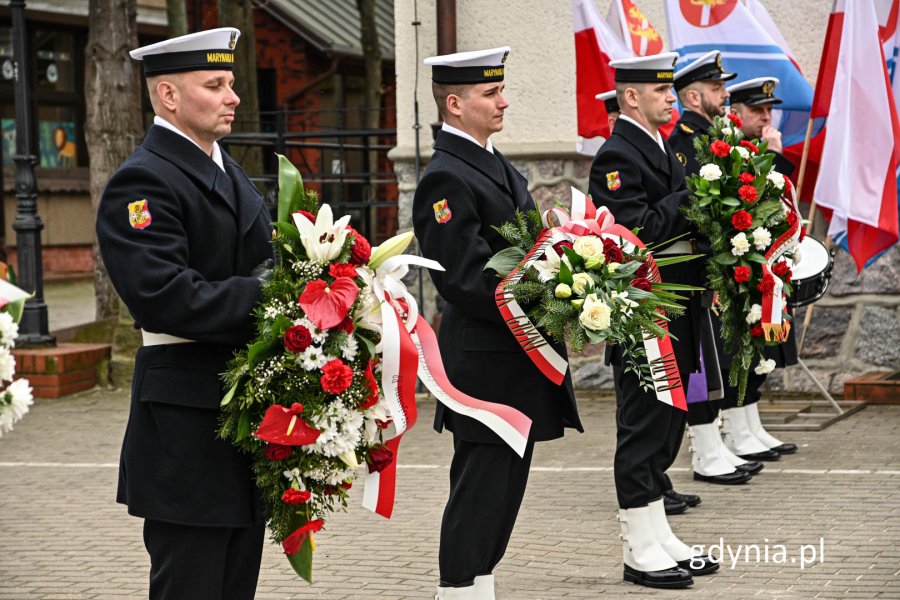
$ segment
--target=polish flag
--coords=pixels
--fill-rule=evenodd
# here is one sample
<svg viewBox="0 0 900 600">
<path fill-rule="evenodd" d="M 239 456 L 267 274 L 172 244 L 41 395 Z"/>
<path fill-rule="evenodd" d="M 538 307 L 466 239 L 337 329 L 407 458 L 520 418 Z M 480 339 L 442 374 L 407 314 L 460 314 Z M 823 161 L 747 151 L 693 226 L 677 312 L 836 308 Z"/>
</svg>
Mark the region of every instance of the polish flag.
<svg viewBox="0 0 900 600">
<path fill-rule="evenodd" d="M 898 200 L 897 177 L 900 164 L 900 124 L 879 30 L 879 17 L 874 3 L 838 0 L 834 5 L 829 21 L 811 116 L 828 118 L 827 134 L 824 141 L 814 199 L 829 219 L 829 235 L 846 234 L 847 247 L 860 272 L 869 259 L 898 242 Z"/>
</svg>

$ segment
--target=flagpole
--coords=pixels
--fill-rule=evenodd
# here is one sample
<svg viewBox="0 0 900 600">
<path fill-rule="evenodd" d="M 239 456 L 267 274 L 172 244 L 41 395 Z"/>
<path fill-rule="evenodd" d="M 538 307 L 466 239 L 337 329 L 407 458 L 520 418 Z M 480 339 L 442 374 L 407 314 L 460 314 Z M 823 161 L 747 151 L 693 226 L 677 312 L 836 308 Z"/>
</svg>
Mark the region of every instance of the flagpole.
<svg viewBox="0 0 900 600">
<path fill-rule="evenodd" d="M 801 194 L 807 163 L 814 120 L 811 116 L 808 123 L 800 165 L 796 194 L 798 205 L 801 200 Z M 809 304 L 805 312 L 803 324 L 797 345 L 797 355 L 800 356 L 805 339 L 811 320 L 814 308 L 814 304 Z M 809 227 L 807 231 L 807 235 L 811 235 L 813 229 L 815 212 L 816 207 L 815 198 L 813 197 L 808 215 Z"/>
</svg>

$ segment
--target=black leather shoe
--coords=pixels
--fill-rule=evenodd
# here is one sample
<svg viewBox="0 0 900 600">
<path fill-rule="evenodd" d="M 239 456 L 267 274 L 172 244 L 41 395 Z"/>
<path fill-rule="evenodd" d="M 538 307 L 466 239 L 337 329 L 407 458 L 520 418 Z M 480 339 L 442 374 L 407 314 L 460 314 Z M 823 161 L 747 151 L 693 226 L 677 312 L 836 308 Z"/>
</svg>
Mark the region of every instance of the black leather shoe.
<svg viewBox="0 0 900 600">
<path fill-rule="evenodd" d="M 693 576 L 699 576 L 708 574 L 718 570 L 720 564 L 707 555 L 697 556 L 681 561 L 676 561 L 679 567 L 687 571 Z"/>
<path fill-rule="evenodd" d="M 670 499 L 686 503 L 690 507 L 697 507 L 701 502 L 700 496 L 691 494 L 681 494 L 672 489 L 664 492 L 664 496 Z"/>
<path fill-rule="evenodd" d="M 693 579 L 690 572 L 680 567 L 656 571 L 643 572 L 631 567 L 626 564 L 624 567 L 624 573 L 623 578 L 625 582 L 641 585 L 653 588 L 685 588 L 693 585 Z"/>
<path fill-rule="evenodd" d="M 694 480 L 726 485 L 741 484 L 749 481 L 753 476 L 748 472 L 740 470 L 735 470 L 734 472 L 726 474 L 707 476 L 694 472 L 693 475 Z"/>
<path fill-rule="evenodd" d="M 667 515 L 674 515 L 682 513 L 686 511 L 688 507 L 688 504 L 684 502 L 671 499 L 667 496 L 663 496 L 664 510 Z"/>
<path fill-rule="evenodd" d="M 770 449 L 781 454 L 795 454 L 798 448 L 796 444 L 789 443 L 785 443 L 778 446 Z"/>
<path fill-rule="evenodd" d="M 756 461 L 744 463 L 735 467 L 737 469 L 754 475 L 758 473 L 763 470 L 764 466 L 762 462 Z"/>
<path fill-rule="evenodd" d="M 780 455 L 777 451 L 771 450 L 743 455 L 739 455 L 740 458 L 749 461 L 776 461 L 780 459 Z"/>
</svg>

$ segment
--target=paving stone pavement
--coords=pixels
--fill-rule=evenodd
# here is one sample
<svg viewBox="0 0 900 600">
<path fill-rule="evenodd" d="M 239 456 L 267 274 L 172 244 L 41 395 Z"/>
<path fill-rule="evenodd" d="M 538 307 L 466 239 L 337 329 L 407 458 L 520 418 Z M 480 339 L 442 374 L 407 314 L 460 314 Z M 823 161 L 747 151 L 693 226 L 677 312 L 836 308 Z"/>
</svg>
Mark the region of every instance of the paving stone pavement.
<svg viewBox="0 0 900 600">
<path fill-rule="evenodd" d="M 614 443 L 613 402 L 583 395 L 580 402 L 587 432 L 538 446 L 526 498 L 506 556 L 495 571 L 500 599 L 617 598 L 628 596 L 670 598 L 900 598 L 900 407 L 871 407 L 823 431 L 778 435 L 801 446 L 797 454 L 770 465 L 747 486 L 715 486 L 692 481 L 686 445 L 672 473 L 677 490 L 702 494 L 703 504 L 669 520 L 674 530 L 688 544 L 725 544 L 724 564 L 717 574 L 697 579 L 693 590 L 660 591 L 623 584 L 612 469 Z M 0 438 L 0 600 L 120 600 L 147 597 L 148 561 L 142 545 L 141 523 L 114 502 L 118 454 L 127 414 L 127 391 L 96 390 L 59 400 L 39 400 L 13 432 Z M 275 545 L 266 545 L 257 596 L 258 600 L 431 598 L 437 576 L 438 525 L 448 486 L 450 435 L 438 435 L 429 428 L 434 403 L 422 400 L 419 425 L 405 436 L 401 452 L 397 503 L 391 521 L 374 515 L 359 507 L 361 483 L 354 488 L 349 511 L 335 515 L 317 537 L 314 586 L 298 580 Z"/>
</svg>

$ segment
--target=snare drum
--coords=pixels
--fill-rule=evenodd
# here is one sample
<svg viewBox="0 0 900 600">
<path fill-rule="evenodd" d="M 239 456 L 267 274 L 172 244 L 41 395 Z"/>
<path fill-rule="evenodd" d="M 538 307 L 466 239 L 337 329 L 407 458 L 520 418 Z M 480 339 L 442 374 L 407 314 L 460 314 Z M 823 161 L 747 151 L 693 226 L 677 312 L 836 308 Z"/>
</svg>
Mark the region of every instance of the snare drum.
<svg viewBox="0 0 900 600">
<path fill-rule="evenodd" d="M 832 275 L 835 249 L 827 249 L 822 242 L 807 236 L 799 245 L 799 262 L 793 266 L 791 283 L 793 287 L 793 293 L 788 297 L 787 304 L 793 308 L 801 307 L 815 302 L 825 294 Z"/>
</svg>

